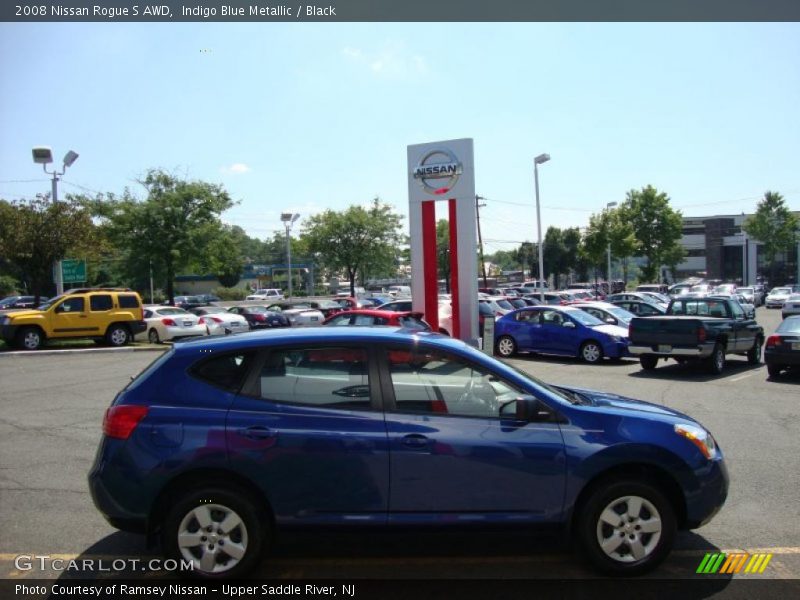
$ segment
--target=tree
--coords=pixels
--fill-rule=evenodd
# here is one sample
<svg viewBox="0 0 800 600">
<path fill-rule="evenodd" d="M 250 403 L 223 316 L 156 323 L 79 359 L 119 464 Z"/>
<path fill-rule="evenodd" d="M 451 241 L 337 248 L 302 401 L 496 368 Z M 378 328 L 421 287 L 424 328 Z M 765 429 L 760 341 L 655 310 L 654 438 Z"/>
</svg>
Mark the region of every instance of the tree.
<svg viewBox="0 0 800 600">
<path fill-rule="evenodd" d="M 388 264 L 394 265 L 397 257 L 400 253 L 399 246 L 401 239 L 399 231 L 401 216 L 394 213 L 391 207 L 382 203 L 376 197 L 369 211 L 360 206 L 351 206 L 347 210 L 338 212 L 330 210 L 312 216 L 305 220 L 302 236 L 309 252 L 317 262 L 332 273 L 344 272 L 350 283 L 350 293 L 354 296 L 356 277 L 359 272 L 385 270 Z"/>
<path fill-rule="evenodd" d="M 445 281 L 446 292 L 450 294 L 450 283 L 451 279 L 450 260 L 449 220 L 444 219 L 440 219 L 436 225 L 437 253 L 438 269 Z"/>
<path fill-rule="evenodd" d="M 574 271 L 580 281 L 584 281 L 588 279 L 588 262 L 582 249 L 582 236 L 579 228 L 575 227 L 564 230 L 562 236 L 564 247 L 564 254 L 563 269 L 565 274 Z"/>
<path fill-rule="evenodd" d="M 234 204 L 227 193 L 221 186 L 200 181 L 183 181 L 161 170 L 154 169 L 149 171 L 141 183 L 149 191 L 145 201 L 137 201 L 127 190 L 121 199 L 112 199 L 94 204 L 96 215 L 101 218 L 106 235 L 113 241 L 124 261 L 122 269 L 127 277 L 140 281 L 152 264 L 154 275 L 163 279 L 169 301 L 174 303 L 174 278 L 177 273 L 205 254 L 204 244 L 208 242 L 210 233 L 221 228 L 220 214 Z"/>
<path fill-rule="evenodd" d="M 602 270 L 602 266 L 606 263 L 608 246 L 610 242 L 611 219 L 608 211 L 604 211 L 598 214 L 592 214 L 590 218 L 590 222 L 583 238 L 583 249 L 584 253 L 594 270 L 596 282 L 598 269 Z"/>
<path fill-rule="evenodd" d="M 545 280 L 548 273 L 553 275 L 555 288 L 559 287 L 560 274 L 564 271 L 564 267 L 566 256 L 562 230 L 552 226 L 547 229 L 543 243 L 544 272 L 540 279 Z"/>
<path fill-rule="evenodd" d="M 780 252 L 789 250 L 796 242 L 799 224 L 798 219 L 786 206 L 783 196 L 776 192 L 767 191 L 763 199 L 758 202 L 756 213 L 744 221 L 743 228 L 750 238 L 761 242 L 763 255 L 770 269 L 770 282 L 775 282 L 775 256 Z"/>
<path fill-rule="evenodd" d="M 27 287 L 30 294 L 36 296 L 36 302 L 46 291 L 49 295 L 52 285 L 54 263 L 73 253 L 82 255 L 93 247 L 95 233 L 90 211 L 75 197 L 67 196 L 66 201 L 50 202 L 47 197 L 12 202 L 0 201 L 0 254 L 7 270 Z"/>
<path fill-rule="evenodd" d="M 637 242 L 633 228 L 629 220 L 623 210 L 618 208 L 611 211 L 611 217 L 609 233 L 611 245 L 612 258 L 621 262 L 623 271 L 623 279 L 626 283 L 628 279 L 628 260 L 635 255 L 637 248 Z"/>
<path fill-rule="evenodd" d="M 682 257 L 679 248 L 682 235 L 682 215 L 669 206 L 670 198 L 649 185 L 639 190 L 631 190 L 620 208 L 620 215 L 631 224 L 637 243 L 637 253 L 646 258 L 647 264 L 642 268 L 643 278 L 647 281 L 656 281 L 661 266 L 666 259 L 677 264 Z"/>
</svg>

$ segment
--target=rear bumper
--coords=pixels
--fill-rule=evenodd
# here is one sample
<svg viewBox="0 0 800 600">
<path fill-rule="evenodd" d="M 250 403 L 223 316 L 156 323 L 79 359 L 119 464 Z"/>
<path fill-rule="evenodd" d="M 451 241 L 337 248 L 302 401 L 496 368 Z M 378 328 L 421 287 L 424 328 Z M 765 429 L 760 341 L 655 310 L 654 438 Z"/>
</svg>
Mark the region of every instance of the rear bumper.
<svg viewBox="0 0 800 600">
<path fill-rule="evenodd" d="M 147 329 L 147 323 L 143 320 L 139 321 L 130 321 L 129 324 L 131 331 L 134 336 L 141 333 L 145 332 Z"/>
<path fill-rule="evenodd" d="M 800 365 L 800 352 L 778 351 L 770 351 L 764 350 L 764 362 L 768 365 L 793 366 Z"/>
<path fill-rule="evenodd" d="M 705 358 L 711 356 L 714 346 L 712 343 L 688 347 L 672 347 L 668 350 L 659 350 L 659 345 L 629 345 L 628 351 L 632 356 L 650 355 L 668 357 L 676 356 L 692 358 Z"/>
</svg>

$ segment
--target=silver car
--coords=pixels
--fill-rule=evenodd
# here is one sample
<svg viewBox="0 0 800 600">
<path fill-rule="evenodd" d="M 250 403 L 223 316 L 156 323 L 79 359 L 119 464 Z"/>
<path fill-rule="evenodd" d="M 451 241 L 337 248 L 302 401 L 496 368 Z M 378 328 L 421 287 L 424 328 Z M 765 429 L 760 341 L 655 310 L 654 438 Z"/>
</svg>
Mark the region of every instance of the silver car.
<svg viewBox="0 0 800 600">
<path fill-rule="evenodd" d="M 281 303 L 269 305 L 265 308 L 270 311 L 279 312 L 288 318 L 291 326 L 314 326 L 321 325 L 325 319 L 323 313 L 308 304 L 300 303 Z"/>
<path fill-rule="evenodd" d="M 782 309 L 782 317 L 784 318 L 795 315 L 800 315 L 800 294 L 791 294 L 788 298 L 784 303 Z"/>
<path fill-rule="evenodd" d="M 765 300 L 765 306 L 768 308 L 782 308 L 785 302 L 792 294 L 792 289 L 789 287 L 779 287 L 771 289 Z"/>
</svg>

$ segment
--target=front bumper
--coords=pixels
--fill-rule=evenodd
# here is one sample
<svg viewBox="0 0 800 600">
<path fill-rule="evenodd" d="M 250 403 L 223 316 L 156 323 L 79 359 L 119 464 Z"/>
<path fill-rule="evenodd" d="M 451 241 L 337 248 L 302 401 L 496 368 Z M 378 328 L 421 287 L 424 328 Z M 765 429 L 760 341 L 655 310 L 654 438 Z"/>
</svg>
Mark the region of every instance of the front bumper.
<svg viewBox="0 0 800 600">
<path fill-rule="evenodd" d="M 696 473 L 700 484 L 698 489 L 686 495 L 687 513 L 686 525 L 688 529 L 698 528 L 710 522 L 723 506 L 728 494 L 730 479 L 724 460 L 720 458 L 709 463 L 700 473 Z"/>
</svg>

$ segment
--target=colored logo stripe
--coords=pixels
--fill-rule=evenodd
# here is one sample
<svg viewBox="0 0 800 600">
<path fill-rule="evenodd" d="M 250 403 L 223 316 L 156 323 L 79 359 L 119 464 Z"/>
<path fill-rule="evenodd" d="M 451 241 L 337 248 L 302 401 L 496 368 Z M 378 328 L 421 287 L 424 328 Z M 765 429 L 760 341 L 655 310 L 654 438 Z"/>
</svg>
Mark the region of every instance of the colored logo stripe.
<svg viewBox="0 0 800 600">
<path fill-rule="evenodd" d="M 699 574 L 739 574 L 744 567 L 744 573 L 754 574 L 764 572 L 773 555 L 761 553 L 751 555 L 746 553 L 735 553 L 726 555 L 725 553 L 706 553 L 696 571 Z"/>
</svg>

